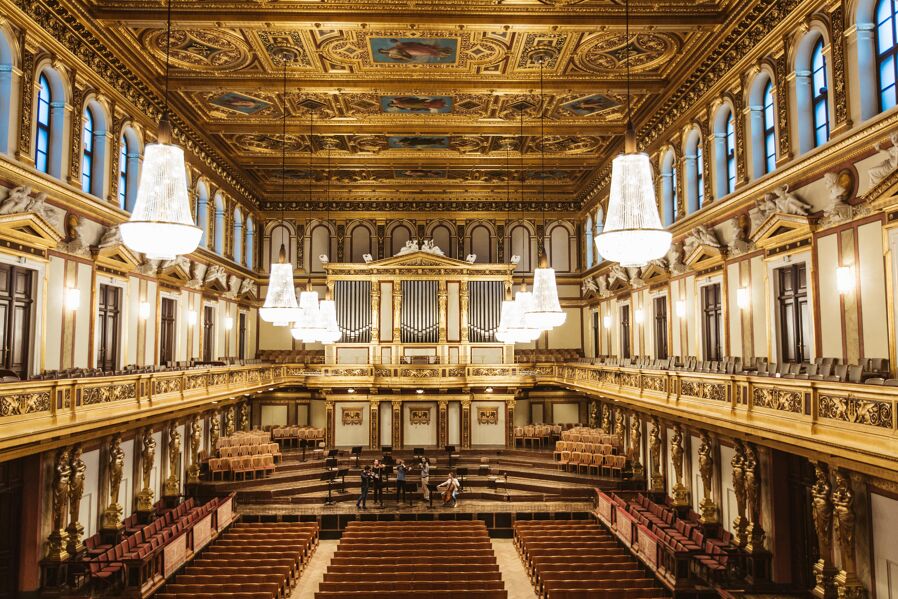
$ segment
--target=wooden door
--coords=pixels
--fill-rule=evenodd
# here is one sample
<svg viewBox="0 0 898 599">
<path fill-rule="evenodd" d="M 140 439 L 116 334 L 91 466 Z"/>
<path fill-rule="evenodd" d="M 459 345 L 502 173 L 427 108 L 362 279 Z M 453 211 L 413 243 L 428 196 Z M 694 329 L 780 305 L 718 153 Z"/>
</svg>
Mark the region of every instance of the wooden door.
<svg viewBox="0 0 898 599">
<path fill-rule="evenodd" d="M 118 287 L 106 284 L 100 284 L 98 292 L 97 353 L 96 367 L 106 371 L 115 371 L 118 366 L 121 312 L 122 290 Z"/>
</svg>

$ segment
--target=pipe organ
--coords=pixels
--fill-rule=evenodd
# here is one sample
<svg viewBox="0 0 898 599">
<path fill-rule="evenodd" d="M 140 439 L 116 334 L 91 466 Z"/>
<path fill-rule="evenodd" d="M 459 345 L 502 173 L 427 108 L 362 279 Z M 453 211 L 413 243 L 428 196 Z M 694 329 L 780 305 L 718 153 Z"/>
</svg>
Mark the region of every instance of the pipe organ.
<svg viewBox="0 0 898 599">
<path fill-rule="evenodd" d="M 401 282 L 401 288 L 402 298 L 400 327 L 402 343 L 435 343 L 439 341 L 438 284 L 436 280 L 407 280 Z"/>
<path fill-rule="evenodd" d="M 329 263 L 325 265 L 328 286 L 333 289 L 339 326 L 343 335 L 337 343 L 326 347 L 327 359 L 337 363 L 452 363 L 502 363 L 507 348 L 494 339 L 506 290 L 511 287 L 514 264 L 472 264 L 422 249 L 410 249 L 396 256 L 367 263 Z"/>
<path fill-rule="evenodd" d="M 337 320 L 342 336 L 341 341 L 349 343 L 367 343 L 371 341 L 372 317 L 372 308 L 371 304 L 372 292 L 371 281 L 349 280 L 347 281 L 336 281 L 334 287 L 334 295 L 337 311 Z"/>
<path fill-rule="evenodd" d="M 473 343 L 484 342 L 495 342 L 495 333 L 499 325 L 501 306 L 505 294 L 503 281 L 468 281 L 469 304 L 468 327 L 468 340 Z"/>
</svg>

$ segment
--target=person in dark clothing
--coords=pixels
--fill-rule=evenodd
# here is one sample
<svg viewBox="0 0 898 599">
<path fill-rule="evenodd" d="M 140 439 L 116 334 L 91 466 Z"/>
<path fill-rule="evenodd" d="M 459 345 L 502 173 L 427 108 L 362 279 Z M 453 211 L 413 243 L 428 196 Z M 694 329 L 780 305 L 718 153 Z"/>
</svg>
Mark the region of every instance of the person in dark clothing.
<svg viewBox="0 0 898 599">
<path fill-rule="evenodd" d="M 370 466 L 366 466 L 360 475 L 361 479 L 361 492 L 356 504 L 358 509 L 366 509 L 366 502 L 369 491 L 371 480 L 371 471 Z"/>
<path fill-rule="evenodd" d="M 400 503 L 400 494 L 403 502 L 407 502 L 406 487 L 405 485 L 406 481 L 406 475 L 409 469 L 400 458 L 396 467 L 396 497 L 397 505 Z"/>
<path fill-rule="evenodd" d="M 373 498 L 374 501 L 382 505 L 383 503 L 383 466 L 379 460 L 375 460 L 371 469 L 371 477 L 373 484 L 374 493 Z"/>
</svg>

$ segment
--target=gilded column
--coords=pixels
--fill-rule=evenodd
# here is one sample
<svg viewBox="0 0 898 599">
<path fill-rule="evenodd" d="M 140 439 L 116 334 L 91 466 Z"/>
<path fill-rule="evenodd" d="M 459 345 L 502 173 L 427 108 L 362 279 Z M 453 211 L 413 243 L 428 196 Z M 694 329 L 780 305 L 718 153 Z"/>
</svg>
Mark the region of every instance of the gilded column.
<svg viewBox="0 0 898 599">
<path fill-rule="evenodd" d="M 86 466 L 82 458 L 82 448 L 80 444 L 76 444 L 71 450 L 69 488 L 69 524 L 66 530 L 67 534 L 67 552 L 73 556 L 80 554 L 84 549 L 82 538 L 84 531 L 83 525 L 79 522 L 80 506 L 83 494 Z"/>
<path fill-rule="evenodd" d="M 785 53 L 775 59 L 775 73 L 776 77 L 775 96 L 777 119 L 777 132 L 779 147 L 777 166 L 787 162 L 792 159 L 792 152 L 790 140 L 789 115 L 788 89 L 787 78 L 788 74 L 787 57 Z"/>
<path fill-rule="evenodd" d="M 70 151 L 68 181 L 72 185 L 81 188 L 82 136 L 82 125 L 84 108 L 83 104 L 85 95 L 85 90 L 80 87 L 76 81 L 76 72 L 72 70 L 71 75 L 72 103 Z"/>
<path fill-rule="evenodd" d="M 398 399 L 392 399 L 392 445 L 395 451 L 401 449 L 402 445 L 402 401 Z"/>
<path fill-rule="evenodd" d="M 735 184 L 737 188 L 748 182 L 747 169 L 747 155 L 745 149 L 745 138 L 746 134 L 745 130 L 744 103 L 744 80 L 740 77 L 740 84 L 736 92 L 732 97 L 733 105 L 733 117 L 735 126 L 736 158 L 736 179 Z"/>
<path fill-rule="evenodd" d="M 447 307 L 448 299 L 447 284 L 445 280 L 440 280 L 439 283 L 438 299 L 439 315 L 439 343 L 447 343 Z"/>
<path fill-rule="evenodd" d="M 438 403 L 438 447 L 445 447 L 448 443 L 448 400 L 442 399 Z"/>
<path fill-rule="evenodd" d="M 514 413 L 516 405 L 516 401 L 515 397 L 506 398 L 505 441 L 505 448 L 514 448 Z"/>
<path fill-rule="evenodd" d="M 249 406 L 247 401 L 245 401 L 240 404 L 239 409 L 239 430 L 243 431 L 247 431 L 250 429 L 249 422 Z"/>
<path fill-rule="evenodd" d="M 756 446 L 746 443 L 744 466 L 744 483 L 749 524 L 747 530 L 748 542 L 746 549 L 750 552 L 763 551 L 766 534 L 760 523 L 760 493 L 761 477 Z"/>
<path fill-rule="evenodd" d="M 235 430 L 235 407 L 233 406 L 229 406 L 225 414 L 225 436 L 230 436 L 234 434 Z"/>
<path fill-rule="evenodd" d="M 624 416 L 622 408 L 619 407 L 615 409 L 614 419 L 614 434 L 618 441 L 618 445 L 622 450 L 624 449 L 625 435 L 625 431 Z"/>
<path fill-rule="evenodd" d="M 141 438 L 141 453 L 140 460 L 142 472 L 142 487 L 137 496 L 137 508 L 138 512 L 151 512 L 153 509 L 154 497 L 154 492 L 152 488 L 152 470 L 154 465 L 156 448 L 156 442 L 153 436 L 151 427 L 143 430 Z"/>
<path fill-rule="evenodd" d="M 816 583 L 813 593 L 815 597 L 823 599 L 835 599 L 838 595 L 835 578 L 838 571 L 833 562 L 833 507 L 831 494 L 832 490 L 826 465 L 820 462 L 813 462 L 815 469 L 815 482 L 810 490 L 812 501 L 812 516 L 817 537 L 819 558 L 814 567 L 814 572 Z"/>
<path fill-rule="evenodd" d="M 650 422 L 649 433 L 649 449 L 651 456 L 651 485 L 650 490 L 654 492 L 664 492 L 664 479 L 661 467 L 662 463 L 661 454 L 661 428 L 659 418 L 653 417 Z"/>
<path fill-rule="evenodd" d="M 630 467 L 634 478 L 642 478 L 645 473 L 645 469 L 641 462 L 641 449 L 642 422 L 637 412 L 631 412 L 630 417 L 630 434 L 629 455 Z"/>
<path fill-rule="evenodd" d="M 200 482 L 200 462 L 199 458 L 200 436 L 201 435 L 199 418 L 195 415 L 188 421 L 188 437 L 190 460 L 187 471 L 187 484 L 196 484 Z"/>
<path fill-rule="evenodd" d="M 471 448 L 471 396 L 465 396 L 461 402 L 461 436 L 462 448 Z"/>
<path fill-rule="evenodd" d="M 863 585 L 857 577 L 855 546 L 855 536 L 856 516 L 854 510 L 854 495 L 848 473 L 841 469 L 834 469 L 832 499 L 836 536 L 839 544 L 842 569 L 835 578 L 839 599 L 860 599 L 866 596 L 866 591 Z"/>
<path fill-rule="evenodd" d="M 335 431 L 335 408 L 333 399 L 329 397 L 325 397 L 326 423 L 326 447 L 330 448 L 334 447 Z"/>
<path fill-rule="evenodd" d="M 122 526 L 123 508 L 119 502 L 121 481 L 123 480 L 125 455 L 121 447 L 121 434 L 115 433 L 109 442 L 106 461 L 109 502 L 103 514 L 101 529 L 111 531 L 119 530 Z"/>
<path fill-rule="evenodd" d="M 712 440 L 708 431 L 703 431 L 700 437 L 701 441 L 698 450 L 698 454 L 699 470 L 702 481 L 703 498 L 700 503 L 701 517 L 702 524 L 716 524 L 718 521 L 718 508 L 713 498 L 713 473 L 714 469 L 713 446 Z"/>
<path fill-rule="evenodd" d="M 18 138 L 16 152 L 16 160 L 34 167 L 34 157 L 31 150 L 34 101 L 36 91 L 35 84 L 35 62 L 36 56 L 34 50 L 26 45 L 26 34 L 23 30 L 19 40 L 19 46 L 22 50 L 21 55 L 21 67 L 22 71 L 21 86 L 21 102 L 19 114 L 20 118 Z"/>
<path fill-rule="evenodd" d="M 603 434 L 610 434 L 611 430 L 611 414 L 610 407 L 608 403 L 603 403 L 602 408 L 601 430 Z"/>
<path fill-rule="evenodd" d="M 69 448 L 62 448 L 57 451 L 54 469 L 52 506 L 52 530 L 48 537 L 48 543 L 46 559 L 56 561 L 61 561 L 69 558 L 66 549 L 67 542 L 66 521 L 71 468 Z"/>
<path fill-rule="evenodd" d="M 712 136 L 707 126 L 700 124 L 701 138 L 700 143 L 702 146 L 702 185 L 704 186 L 703 197 L 703 206 L 708 205 L 715 200 L 712 171 L 711 168 L 711 153 L 713 150 L 712 141 Z"/>
<path fill-rule="evenodd" d="M 834 126 L 830 136 L 836 135 L 852 127 L 850 116 L 849 95 L 846 90 L 847 86 L 847 72 L 845 62 L 845 16 L 843 4 L 839 3 L 831 12 L 829 21 L 830 27 L 830 38 L 831 42 L 830 51 L 832 75 L 833 79 L 831 99 L 834 107 Z"/>
<path fill-rule="evenodd" d="M 376 280 L 372 281 L 371 294 L 371 339 L 370 343 L 374 345 L 379 344 L 380 340 L 379 338 L 380 332 L 379 328 L 380 322 L 380 307 L 381 295 L 380 282 Z M 377 355 L 377 362 L 381 359 Z"/>
<path fill-rule="evenodd" d="M 673 499 L 673 505 L 678 507 L 689 506 L 689 489 L 684 485 L 683 470 L 684 449 L 683 440 L 683 432 L 678 424 L 673 430 L 670 443 L 670 450 L 671 462 L 674 472 Z"/>
<path fill-rule="evenodd" d="M 209 456 L 216 456 L 218 442 L 220 437 L 221 427 L 221 416 L 219 411 L 216 410 L 211 413 L 210 420 L 209 445 Z"/>
<path fill-rule="evenodd" d="M 380 399 L 376 397 L 369 398 L 370 409 L 369 410 L 370 415 L 369 434 L 369 447 L 373 449 L 377 448 L 380 444 L 380 430 L 379 425 L 380 421 L 379 412 Z"/>
<path fill-rule="evenodd" d="M 734 457 L 731 459 L 733 487 L 736 500 L 736 516 L 733 522 L 733 528 L 735 543 L 740 547 L 746 546 L 748 542 L 747 532 L 748 522 L 746 515 L 745 468 L 745 446 L 741 440 L 735 439 Z"/>
<path fill-rule="evenodd" d="M 402 302 L 401 281 L 397 280 L 393 282 L 393 286 L 392 292 L 393 300 L 393 343 L 401 343 L 401 306 Z"/>
<path fill-rule="evenodd" d="M 469 298 L 467 282 L 462 282 L 459 286 L 460 314 L 460 337 L 461 343 L 468 343 L 469 339 L 468 322 Z"/>
<path fill-rule="evenodd" d="M 181 436 L 178 430 L 177 421 L 173 421 L 169 424 L 168 431 L 168 476 L 165 482 L 164 489 L 164 497 L 178 497 L 180 494 L 180 478 L 179 467 L 181 447 Z"/>
</svg>

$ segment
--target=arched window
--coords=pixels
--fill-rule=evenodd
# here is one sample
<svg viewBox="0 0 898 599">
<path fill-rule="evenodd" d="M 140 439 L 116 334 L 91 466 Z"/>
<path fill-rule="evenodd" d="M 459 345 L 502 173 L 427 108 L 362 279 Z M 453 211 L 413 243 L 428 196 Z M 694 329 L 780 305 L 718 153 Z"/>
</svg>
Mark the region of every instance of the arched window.
<svg viewBox="0 0 898 599">
<path fill-rule="evenodd" d="M 14 39 L 5 28 L 0 28 L 0 153 L 12 154 L 14 147 L 14 141 L 16 136 L 17 118 L 17 108 L 20 103 L 14 96 L 14 90 L 18 90 L 16 83 L 19 78 L 17 66 L 15 47 L 12 41 Z"/>
<path fill-rule="evenodd" d="M 813 113 L 813 121 L 815 141 L 815 147 L 821 146 L 828 141 L 830 133 L 828 99 L 828 92 L 826 66 L 823 37 L 820 37 L 812 50 L 811 61 L 811 78 L 813 95 L 812 99 Z"/>
<path fill-rule="evenodd" d="M 243 225 L 242 214 L 239 208 L 235 208 L 233 219 L 233 237 L 232 241 L 233 245 L 233 259 L 237 264 L 241 264 L 243 260 Z"/>
<path fill-rule="evenodd" d="M 876 21 L 876 50 L 879 79 L 880 110 L 885 111 L 895 106 L 898 101 L 896 94 L 896 78 L 898 78 L 898 0 L 879 0 L 876 9 L 875 17 Z"/>
<path fill-rule="evenodd" d="M 534 243 L 529 229 L 524 224 L 516 224 L 511 227 L 509 233 L 509 238 L 511 249 L 510 256 L 516 255 L 521 258 L 514 272 L 524 273 L 532 271 L 532 256 L 535 252 Z"/>
<path fill-rule="evenodd" d="M 571 258 L 571 250 L 570 246 L 571 232 L 563 223 L 556 223 L 550 226 L 546 239 L 546 248 L 550 267 L 554 269 L 558 272 L 572 272 L 573 262 Z"/>
<path fill-rule="evenodd" d="M 208 247 L 209 211 L 208 202 L 209 204 L 209 193 L 208 188 L 205 183 L 201 181 L 198 185 L 196 193 L 197 198 L 196 219 L 196 225 L 202 230 L 202 234 L 200 244 L 204 247 Z"/>
<path fill-rule="evenodd" d="M 82 140 L 82 163 L 81 176 L 82 190 L 87 193 L 95 193 L 92 177 L 94 162 L 94 117 L 93 110 L 88 106 L 84 112 L 83 117 Z"/>
<path fill-rule="evenodd" d="M 254 228 L 254 221 L 252 217 L 248 215 L 247 218 L 245 227 L 246 231 L 245 237 L 246 241 L 246 246 L 244 260 L 244 265 L 252 270 L 254 267 L 254 246 L 255 242 L 254 237 L 255 233 Z"/>
<path fill-rule="evenodd" d="M 351 227 L 349 235 L 346 236 L 346 241 L 349 245 L 345 254 L 349 256 L 349 260 L 356 263 L 363 262 L 365 254 L 372 254 L 372 259 L 374 253 L 372 245 L 372 239 L 373 233 L 365 224 L 357 223 Z"/>
<path fill-rule="evenodd" d="M 670 225 L 677 219 L 677 204 L 678 200 L 677 195 L 676 157 L 673 149 L 670 148 L 662 155 L 660 169 L 662 194 L 663 222 L 666 227 Z"/>
<path fill-rule="evenodd" d="M 119 207 L 123 210 L 127 210 L 128 206 L 127 197 L 128 199 L 129 186 L 128 173 L 129 167 L 128 163 L 129 147 L 127 136 L 123 134 L 120 140 L 119 172 L 118 195 Z"/>
<path fill-rule="evenodd" d="M 139 178 L 141 155 L 141 146 L 140 139 L 134 128 L 125 126 L 120 139 L 118 196 L 119 208 L 130 212 L 133 208 L 136 196 Z"/>
<path fill-rule="evenodd" d="M 35 166 L 37 170 L 49 174 L 50 164 L 51 118 L 51 92 L 50 83 L 45 73 L 42 73 L 39 78 L 39 86 L 37 102 L 36 121 L 35 156 Z"/>
<path fill-rule="evenodd" d="M 773 85 L 771 80 L 768 80 L 763 92 L 763 144 L 765 173 L 770 173 L 775 170 L 776 162 L 776 144 L 775 121 L 775 112 L 773 98 Z"/>
<path fill-rule="evenodd" d="M 592 268 L 594 259 L 593 238 L 593 225 L 591 215 L 587 215 L 584 225 L 585 250 L 586 262 L 585 268 Z"/>
<path fill-rule="evenodd" d="M 477 255 L 478 262 L 492 262 L 492 235 L 490 229 L 486 226 L 482 224 L 473 225 L 469 230 L 468 235 L 467 253 L 472 253 Z"/>
<path fill-rule="evenodd" d="M 715 197 L 719 199 L 735 191 L 736 176 L 735 131 L 735 116 L 731 104 L 725 103 L 717 110 L 714 120 L 714 169 Z"/>
<path fill-rule="evenodd" d="M 684 156 L 683 164 L 684 168 L 686 203 L 686 213 L 690 214 L 700 209 L 704 201 L 704 173 L 702 143 L 701 134 L 698 127 L 694 127 L 686 134 L 683 148 Z"/>
<path fill-rule="evenodd" d="M 446 256 L 455 257 L 457 252 L 456 244 L 453 243 L 453 233 L 449 226 L 445 224 L 438 224 L 430 230 L 430 237 L 433 241 L 435 246 L 439 247 L 443 251 Z"/>
<path fill-rule="evenodd" d="M 220 194 L 216 194 L 214 201 L 215 214 L 214 223 L 214 252 L 222 256 L 224 251 L 225 231 L 225 207 L 223 198 Z"/>
</svg>

